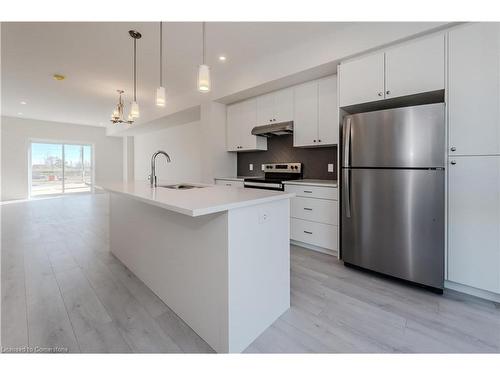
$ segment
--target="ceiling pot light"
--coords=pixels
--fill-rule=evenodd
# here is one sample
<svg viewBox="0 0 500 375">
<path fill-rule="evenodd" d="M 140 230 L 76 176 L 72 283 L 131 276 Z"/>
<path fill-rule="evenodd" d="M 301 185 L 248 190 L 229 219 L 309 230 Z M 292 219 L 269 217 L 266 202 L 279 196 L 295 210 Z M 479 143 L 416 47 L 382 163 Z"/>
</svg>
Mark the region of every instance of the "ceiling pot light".
<svg viewBox="0 0 500 375">
<path fill-rule="evenodd" d="M 220 61 L 225 62 L 227 60 L 226 56 L 222 55 L 220 55 L 219 58 Z"/>
<path fill-rule="evenodd" d="M 25 105 L 28 103 L 24 101 L 21 101 L 20 103 L 21 105 Z"/>
<path fill-rule="evenodd" d="M 130 115 L 128 115 L 134 119 L 141 117 L 140 116 L 139 105 L 138 105 L 136 96 L 137 76 L 136 62 L 137 58 L 136 47 L 137 40 L 141 38 L 142 36 L 139 32 L 134 30 L 129 30 L 129 34 L 133 39 L 134 60 L 133 61 L 133 70 L 134 92 L 134 98 L 131 106 Z"/>
<path fill-rule="evenodd" d="M 163 40 L 162 22 L 160 22 L 160 33 L 159 38 L 160 44 L 159 48 L 160 52 L 160 87 L 157 88 L 156 93 L 156 105 L 162 107 L 164 107 L 166 103 L 166 91 L 164 86 L 163 85 L 163 73 L 162 75 L 163 69 L 163 43 L 162 38 Z"/>
<path fill-rule="evenodd" d="M 206 48 L 205 25 L 205 21 L 202 24 L 202 39 L 203 39 L 202 43 L 203 47 L 202 54 L 202 63 L 199 67 L 198 76 L 198 91 L 204 93 L 210 92 L 211 81 L 210 83 L 210 70 L 209 66 L 205 64 L 206 52 Z"/>
<path fill-rule="evenodd" d="M 66 77 L 64 75 L 58 74 L 53 74 L 53 79 L 58 80 L 56 81 L 61 81 L 65 79 Z"/>
<path fill-rule="evenodd" d="M 18 112 L 18 116 L 19 114 L 20 116 L 24 114 L 22 112 Z"/>
</svg>

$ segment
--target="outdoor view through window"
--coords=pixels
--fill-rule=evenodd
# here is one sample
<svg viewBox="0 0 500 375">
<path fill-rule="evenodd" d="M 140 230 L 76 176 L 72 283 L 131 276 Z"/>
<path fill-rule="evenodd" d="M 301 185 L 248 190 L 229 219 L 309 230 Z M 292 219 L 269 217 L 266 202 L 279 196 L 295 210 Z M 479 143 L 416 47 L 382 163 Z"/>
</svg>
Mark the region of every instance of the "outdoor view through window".
<svg viewBox="0 0 500 375">
<path fill-rule="evenodd" d="M 43 143 L 31 143 L 31 196 L 35 196 L 57 194 L 92 191 L 92 146 L 79 144 Z"/>
</svg>

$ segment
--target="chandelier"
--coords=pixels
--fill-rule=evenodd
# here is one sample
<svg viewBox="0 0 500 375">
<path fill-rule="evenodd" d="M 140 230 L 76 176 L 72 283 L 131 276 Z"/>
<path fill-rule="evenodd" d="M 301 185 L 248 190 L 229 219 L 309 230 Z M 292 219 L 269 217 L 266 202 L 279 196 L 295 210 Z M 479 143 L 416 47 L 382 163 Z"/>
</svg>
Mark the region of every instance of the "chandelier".
<svg viewBox="0 0 500 375">
<path fill-rule="evenodd" d="M 122 95 L 125 92 L 122 90 L 117 90 L 119 97 L 118 102 L 111 116 L 111 123 L 116 124 L 123 123 L 132 124 L 136 118 L 139 118 L 139 107 L 137 101 L 136 94 L 137 78 L 136 59 L 137 61 L 136 44 L 137 40 L 143 36 L 140 33 L 134 30 L 130 30 L 129 33 L 130 36 L 133 40 L 133 80 L 134 84 L 133 97 L 133 102 L 132 102 L 129 114 L 126 120 L 124 118 L 124 105 Z"/>
</svg>

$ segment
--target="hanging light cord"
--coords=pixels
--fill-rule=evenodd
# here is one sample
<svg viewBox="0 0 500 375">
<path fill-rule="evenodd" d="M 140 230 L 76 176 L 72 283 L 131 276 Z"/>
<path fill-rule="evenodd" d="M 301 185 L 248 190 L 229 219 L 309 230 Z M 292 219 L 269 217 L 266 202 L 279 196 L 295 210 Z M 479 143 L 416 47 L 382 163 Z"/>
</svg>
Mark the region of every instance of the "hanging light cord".
<svg viewBox="0 0 500 375">
<path fill-rule="evenodd" d="M 205 63 L 205 45 L 206 41 L 205 36 L 205 22 L 202 22 L 202 30 L 203 46 L 203 66 Z"/>
<path fill-rule="evenodd" d="M 136 44 L 137 40 L 138 39 L 134 38 L 134 102 L 136 102 Z"/>
<path fill-rule="evenodd" d="M 163 87 L 163 76 L 162 72 L 163 68 L 163 51 L 162 47 L 163 45 L 162 38 L 163 34 L 162 29 L 162 23 L 160 20 L 160 87 Z"/>
</svg>

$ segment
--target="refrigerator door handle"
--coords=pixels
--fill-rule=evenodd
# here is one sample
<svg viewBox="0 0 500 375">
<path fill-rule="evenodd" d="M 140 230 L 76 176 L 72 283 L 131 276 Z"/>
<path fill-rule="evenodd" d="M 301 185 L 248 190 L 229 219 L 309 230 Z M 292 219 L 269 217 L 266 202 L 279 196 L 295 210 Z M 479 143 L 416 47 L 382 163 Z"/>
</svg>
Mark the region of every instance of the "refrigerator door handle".
<svg viewBox="0 0 500 375">
<path fill-rule="evenodd" d="M 344 177 L 344 189 L 343 193 L 344 199 L 344 203 L 346 215 L 347 218 L 351 218 L 351 212 L 350 191 L 350 170 L 348 169 L 343 169 Z"/>
<path fill-rule="evenodd" d="M 351 132 L 351 124 L 352 118 L 349 116 L 344 119 L 343 134 L 343 167 L 349 167 L 350 165 L 350 154 Z"/>
</svg>

